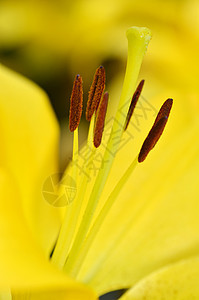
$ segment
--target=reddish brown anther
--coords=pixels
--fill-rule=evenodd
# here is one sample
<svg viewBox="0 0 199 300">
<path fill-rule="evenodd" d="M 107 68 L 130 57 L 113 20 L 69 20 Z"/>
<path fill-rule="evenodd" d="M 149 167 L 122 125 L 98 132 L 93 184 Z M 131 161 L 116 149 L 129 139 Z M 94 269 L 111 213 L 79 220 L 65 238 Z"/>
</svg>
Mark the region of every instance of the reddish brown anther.
<svg viewBox="0 0 199 300">
<path fill-rule="evenodd" d="M 83 88 L 82 79 L 80 75 L 76 75 L 73 85 L 72 94 L 71 93 L 70 104 L 69 125 L 69 128 L 72 133 L 78 126 L 79 125 L 82 113 L 83 95 Z"/>
<path fill-rule="evenodd" d="M 130 121 L 136 105 L 140 96 L 141 92 L 143 88 L 144 82 L 144 80 L 142 80 L 139 84 L 132 98 L 130 106 L 128 112 L 126 119 L 125 125 L 124 127 L 124 131 L 126 130 L 128 126 Z"/>
<path fill-rule="evenodd" d="M 89 121 L 90 121 L 93 114 L 98 108 L 103 92 L 105 88 L 105 70 L 103 66 L 100 66 L 96 71 L 94 76 L 92 84 L 90 88 L 87 105 L 86 112 L 86 120 Z"/>
<path fill-rule="evenodd" d="M 100 146 L 103 132 L 104 128 L 104 125 L 107 108 L 109 95 L 107 91 L 106 94 L 105 92 L 102 99 L 100 102 L 99 107 L 97 113 L 96 121 L 94 131 L 94 139 L 93 141 L 96 148 Z"/>
<path fill-rule="evenodd" d="M 160 110 L 152 127 L 148 135 L 143 144 L 138 157 L 138 161 L 139 163 L 144 161 L 146 158 L 148 154 L 154 147 L 162 134 L 168 120 L 173 101 L 172 99 L 167 99 L 169 100 L 165 101 Z"/>
<path fill-rule="evenodd" d="M 172 107 L 173 103 L 173 99 L 170 98 L 165 101 L 160 109 L 158 114 L 156 118 L 153 126 L 155 126 L 159 120 L 163 117 L 167 116 L 168 119 L 170 112 L 170 111 Z"/>
</svg>

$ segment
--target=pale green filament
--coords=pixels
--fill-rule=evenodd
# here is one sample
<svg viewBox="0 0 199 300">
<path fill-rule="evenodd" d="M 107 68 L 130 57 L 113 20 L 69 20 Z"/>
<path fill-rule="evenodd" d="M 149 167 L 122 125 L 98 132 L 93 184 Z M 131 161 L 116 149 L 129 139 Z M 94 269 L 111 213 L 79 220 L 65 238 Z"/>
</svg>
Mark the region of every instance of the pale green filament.
<svg viewBox="0 0 199 300">
<path fill-rule="evenodd" d="M 126 73 L 124 81 L 123 88 L 116 116 L 114 120 L 112 129 L 108 143 L 105 151 L 103 160 L 106 161 L 105 167 L 100 169 L 97 177 L 92 191 L 81 223 L 72 247 L 65 267 L 67 271 L 67 264 L 71 270 L 75 262 L 83 243 L 88 231 L 99 199 L 104 187 L 114 159 L 114 157 L 109 150 L 110 148 L 112 153 L 116 153 L 120 142 L 126 117 L 132 96 L 134 92 L 141 64 L 150 39 L 150 31 L 146 28 L 131 27 L 127 32 L 128 44 L 128 57 Z"/>
<path fill-rule="evenodd" d="M 93 158 L 93 152 L 95 150 L 92 144 L 93 138 L 93 133 L 95 116 L 93 114 L 90 124 L 88 138 L 87 143 L 87 147 L 90 151 L 90 157 L 88 162 L 85 168 L 84 167 L 84 172 L 80 179 L 80 181 L 77 186 L 77 195 L 74 200 L 72 204 L 67 209 L 66 213 L 61 230 L 59 236 L 52 258 L 52 260 L 59 268 L 63 267 L 65 262 L 73 240 L 79 215 L 81 208 L 82 203 L 86 192 L 88 182 L 89 168 L 89 164 Z M 78 128 L 74 132 L 73 156 L 73 163 L 72 168 L 74 176 L 73 178 L 76 178 L 76 184 L 78 181 Z"/>
<path fill-rule="evenodd" d="M 78 129 L 77 127 L 73 134 L 73 161 L 75 162 L 78 158 L 79 145 L 78 140 Z M 76 166 L 75 169 L 77 169 Z"/>
<path fill-rule="evenodd" d="M 116 200 L 125 184 L 128 180 L 138 163 L 138 158 L 136 155 L 136 157 L 128 168 L 123 175 L 109 196 L 94 223 L 90 231 L 79 252 L 79 254 L 74 264 L 71 265 L 67 264 L 65 270 L 69 273 L 74 277 L 76 277 L 80 270 L 83 260 L 87 253 L 97 234 L 104 220 L 108 214 L 112 206 Z"/>
<path fill-rule="evenodd" d="M 95 119 L 95 115 L 93 115 L 90 122 L 89 131 L 87 142 L 87 146 L 86 146 L 89 150 L 89 158 L 86 167 L 84 168 L 84 172 L 82 176 L 81 175 L 81 180 L 79 188 L 78 199 L 78 201 L 82 203 L 83 200 L 86 193 L 87 188 L 88 184 L 88 180 L 90 172 L 89 167 L 90 163 L 92 162 L 95 151 L 95 149 L 93 145 L 93 136 Z M 77 216 L 78 218 L 78 213 Z"/>
<path fill-rule="evenodd" d="M 65 262 L 66 258 L 66 254 L 68 251 L 67 243 L 69 239 L 69 225 L 71 217 L 71 216 L 73 212 L 74 203 L 71 204 L 66 207 L 66 211 L 57 242 L 52 256 L 52 262 L 58 266 L 60 268 L 62 268 Z M 73 154 L 71 175 L 71 185 L 74 179 L 77 185 L 78 179 L 78 170 L 77 166 L 78 156 L 78 128 L 74 131 L 73 136 Z M 76 199 L 74 199 L 74 202 L 76 202 Z"/>
</svg>

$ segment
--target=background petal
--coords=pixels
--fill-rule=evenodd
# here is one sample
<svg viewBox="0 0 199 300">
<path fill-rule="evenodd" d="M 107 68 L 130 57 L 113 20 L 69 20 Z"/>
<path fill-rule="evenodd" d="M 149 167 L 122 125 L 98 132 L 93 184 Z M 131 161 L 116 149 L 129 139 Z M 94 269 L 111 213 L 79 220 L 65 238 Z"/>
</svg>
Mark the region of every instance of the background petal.
<svg viewBox="0 0 199 300">
<path fill-rule="evenodd" d="M 96 298 L 93 292 L 85 286 L 72 280 L 59 271 L 53 266 L 49 262 L 45 257 L 43 252 L 36 242 L 31 232 L 28 227 L 22 211 L 22 207 L 16 184 L 9 174 L 4 170 L 0 169 L 0 253 L 0 267 L 1 271 L 0 278 L 0 292 L 10 288 L 14 296 L 29 295 L 34 299 L 94 299 Z"/>
<path fill-rule="evenodd" d="M 198 283 L 199 269 L 199 257 L 195 257 L 187 260 L 181 261 L 175 264 L 172 264 L 152 274 L 141 281 L 137 284 L 122 297 L 119 299 L 124 300 L 157 300 L 161 299 L 174 300 L 184 300 L 188 299 L 197 300 L 199 297 L 199 287 Z"/>
<path fill-rule="evenodd" d="M 0 160 L 1 165 L 9 169 L 14 176 L 22 194 L 21 198 L 25 214 L 29 224 L 47 251 L 51 249 L 59 227 L 58 217 L 61 211 L 48 204 L 42 196 L 42 187 L 47 177 L 57 172 L 58 168 L 58 140 L 59 134 L 58 125 L 48 100 L 44 92 L 38 87 L 28 80 L 4 67 L 1 64 L 0 69 L 0 135 L 1 139 Z"/>
</svg>

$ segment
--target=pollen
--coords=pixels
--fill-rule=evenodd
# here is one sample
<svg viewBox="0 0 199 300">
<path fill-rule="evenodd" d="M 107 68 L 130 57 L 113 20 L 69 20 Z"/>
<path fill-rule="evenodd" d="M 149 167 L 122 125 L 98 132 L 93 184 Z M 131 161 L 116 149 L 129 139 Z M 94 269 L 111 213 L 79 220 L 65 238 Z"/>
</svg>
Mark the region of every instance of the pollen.
<svg viewBox="0 0 199 300">
<path fill-rule="evenodd" d="M 77 75 L 76 76 L 73 84 L 72 95 L 71 93 L 70 104 L 69 125 L 69 128 L 72 133 L 78 126 L 79 125 L 82 113 L 83 97 L 83 87 L 82 78 L 79 74 Z"/>
<path fill-rule="evenodd" d="M 103 132 L 104 128 L 104 125 L 107 108 L 108 105 L 108 101 L 109 95 L 107 91 L 106 94 L 105 92 L 102 99 L 100 102 L 97 114 L 95 126 L 94 131 L 94 138 L 93 143 L 94 141 L 94 145 L 97 149 L 100 146 Z"/>
<path fill-rule="evenodd" d="M 137 103 L 143 88 L 144 82 L 144 80 L 142 80 L 139 84 L 132 98 L 131 102 L 127 115 L 125 124 L 124 128 L 124 132 L 127 129 L 132 116 Z"/>
<path fill-rule="evenodd" d="M 97 69 L 94 76 L 93 81 L 90 88 L 88 99 L 86 111 L 86 120 L 89 121 L 90 121 L 93 114 L 98 108 L 100 101 L 102 97 L 103 92 L 105 88 L 105 70 L 103 66 L 101 66 L 97 68 Z"/>
<path fill-rule="evenodd" d="M 171 99 L 167 99 L 162 106 L 159 112 L 151 129 L 148 135 L 143 144 L 138 157 L 138 161 L 139 163 L 143 162 L 146 158 L 148 154 L 154 147 L 158 141 L 163 132 L 167 122 L 173 102 L 173 100 Z"/>
</svg>

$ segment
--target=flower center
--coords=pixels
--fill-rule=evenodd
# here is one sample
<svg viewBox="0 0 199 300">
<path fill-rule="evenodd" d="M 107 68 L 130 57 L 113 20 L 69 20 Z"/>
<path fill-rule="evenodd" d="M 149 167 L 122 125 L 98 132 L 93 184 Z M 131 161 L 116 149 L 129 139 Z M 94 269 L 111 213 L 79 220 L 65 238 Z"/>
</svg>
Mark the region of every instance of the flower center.
<svg viewBox="0 0 199 300">
<path fill-rule="evenodd" d="M 126 74 L 122 93 L 117 112 L 112 127 L 107 146 L 102 156 L 100 156 L 100 163 L 107 162 L 105 166 L 99 169 L 96 178 L 93 178 L 91 193 L 87 193 L 89 183 L 90 173 L 89 167 L 97 153 L 101 153 L 99 147 L 103 137 L 103 132 L 109 95 L 104 93 L 105 85 L 105 69 L 101 65 L 96 71 L 89 93 L 86 112 L 86 118 L 90 123 L 87 143 L 84 149 L 88 153 L 87 164 L 81 165 L 78 145 L 78 128 L 82 112 L 82 102 L 83 96 L 82 79 L 80 75 L 76 75 L 71 96 L 71 101 L 69 123 L 69 128 L 74 134 L 72 163 L 67 170 L 77 182 L 77 195 L 73 202 L 67 207 L 64 219 L 52 257 L 52 262 L 72 276 L 77 277 L 79 271 L 84 261 L 84 259 L 95 237 L 118 195 L 139 162 L 143 162 L 160 137 L 167 122 L 172 105 L 172 99 L 168 99 L 162 106 L 150 131 L 142 146 L 139 154 L 135 158 L 116 184 L 106 201 L 98 216 L 94 219 L 94 215 L 101 195 L 110 171 L 114 158 L 109 149 L 116 153 L 120 143 L 115 143 L 115 140 L 120 141 L 123 133 L 127 128 L 143 87 L 144 81 L 142 80 L 134 93 L 134 88 L 144 53 L 145 53 L 150 37 L 149 29 L 133 27 L 126 32 L 129 42 L 128 60 Z M 85 199 L 87 203 L 81 220 L 78 219 Z M 79 177 L 78 170 L 80 164 L 82 169 L 82 173 Z M 120 109 L 127 103 L 125 107 L 122 114 Z"/>
</svg>

